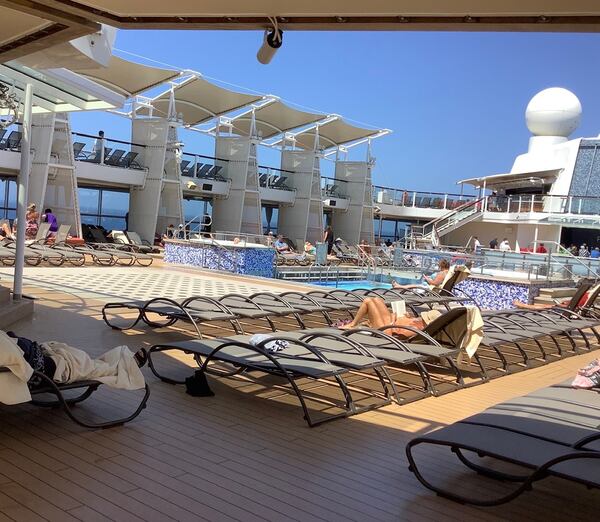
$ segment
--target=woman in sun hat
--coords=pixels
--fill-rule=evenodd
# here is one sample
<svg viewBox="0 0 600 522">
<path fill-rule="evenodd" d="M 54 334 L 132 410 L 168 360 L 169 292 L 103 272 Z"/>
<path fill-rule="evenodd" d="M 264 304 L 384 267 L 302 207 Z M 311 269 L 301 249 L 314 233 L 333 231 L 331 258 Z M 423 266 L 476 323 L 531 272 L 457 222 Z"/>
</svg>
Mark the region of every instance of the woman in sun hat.
<svg viewBox="0 0 600 522">
<path fill-rule="evenodd" d="M 26 229 L 25 231 L 26 239 L 34 239 L 36 238 L 39 226 L 39 214 L 34 203 L 28 204 L 26 215 Z"/>
</svg>

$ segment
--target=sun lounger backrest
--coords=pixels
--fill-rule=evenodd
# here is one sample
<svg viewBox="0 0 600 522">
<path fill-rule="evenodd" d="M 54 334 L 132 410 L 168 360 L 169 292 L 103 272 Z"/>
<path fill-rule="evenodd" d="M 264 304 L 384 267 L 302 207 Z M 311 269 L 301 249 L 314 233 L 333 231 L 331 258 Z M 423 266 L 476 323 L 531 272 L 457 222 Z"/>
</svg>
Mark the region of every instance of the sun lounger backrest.
<svg viewBox="0 0 600 522">
<path fill-rule="evenodd" d="M 121 243 L 128 244 L 132 244 L 126 234 L 122 231 L 117 230 L 113 230 L 112 232 L 112 236 L 115 241 Z"/>
<path fill-rule="evenodd" d="M 63 225 L 60 225 L 55 237 L 55 244 L 63 243 L 67 240 L 71 225 L 67 224 Z"/>
<path fill-rule="evenodd" d="M 581 281 L 575 293 L 571 299 L 566 307 L 568 310 L 572 311 L 576 310 L 579 302 L 584 296 L 587 291 L 591 288 L 593 284 L 592 281 L 586 279 L 586 280 Z"/>
<path fill-rule="evenodd" d="M 465 316 L 468 310 L 464 307 L 456 307 L 444 313 L 426 326 L 423 331 L 435 339 L 439 338 L 441 334 L 446 334 L 447 337 L 451 338 L 454 345 L 459 347 L 467 332 L 466 328 L 467 322 Z M 462 328 L 455 329 L 454 335 L 450 335 L 448 327 L 458 321 Z"/>
<path fill-rule="evenodd" d="M 41 223 L 39 226 L 35 239 L 36 241 L 45 239 L 48 235 L 50 228 L 50 223 Z"/>
<path fill-rule="evenodd" d="M 102 231 L 96 228 L 91 228 L 90 226 L 89 231 L 92 236 L 93 240 L 98 243 L 106 243 L 108 242 Z"/>
<path fill-rule="evenodd" d="M 132 243 L 136 245 L 140 246 L 144 245 L 141 238 L 137 232 L 129 231 L 127 231 L 127 235 Z"/>
</svg>

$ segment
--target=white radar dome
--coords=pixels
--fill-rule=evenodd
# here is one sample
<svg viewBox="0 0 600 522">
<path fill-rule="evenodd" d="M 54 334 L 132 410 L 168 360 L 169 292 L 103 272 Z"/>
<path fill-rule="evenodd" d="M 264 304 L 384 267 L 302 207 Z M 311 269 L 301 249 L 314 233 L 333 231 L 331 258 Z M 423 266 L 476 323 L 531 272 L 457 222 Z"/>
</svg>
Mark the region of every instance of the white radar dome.
<svg viewBox="0 0 600 522">
<path fill-rule="evenodd" d="M 534 96 L 530 101 L 526 109 L 526 120 L 527 126 L 531 133 L 537 136 L 544 136 L 567 137 L 578 127 L 581 119 L 582 109 L 581 104 L 577 96 L 567 89 L 554 87 L 543 90 Z"/>
</svg>

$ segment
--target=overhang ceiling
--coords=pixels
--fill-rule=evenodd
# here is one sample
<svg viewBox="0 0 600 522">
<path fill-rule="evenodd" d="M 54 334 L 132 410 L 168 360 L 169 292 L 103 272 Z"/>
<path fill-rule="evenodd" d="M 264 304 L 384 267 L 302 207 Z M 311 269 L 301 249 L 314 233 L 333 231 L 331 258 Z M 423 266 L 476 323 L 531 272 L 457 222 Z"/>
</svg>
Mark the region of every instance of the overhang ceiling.
<svg viewBox="0 0 600 522">
<path fill-rule="evenodd" d="M 262 29 L 272 26 L 269 17 L 276 17 L 282 30 L 348 30 L 515 31 L 564 32 L 600 32 L 600 3 L 596 0 L 455 0 L 451 2 L 447 0 L 373 0 L 366 3 L 362 0 L 305 0 L 301 1 L 279 0 L 168 0 L 0 0 L 0 19 L 2 23 L 0 38 L 0 63 L 25 56 L 32 53 L 97 31 L 101 22 L 118 28 L 139 29 L 192 29 L 237 30 Z"/>
</svg>

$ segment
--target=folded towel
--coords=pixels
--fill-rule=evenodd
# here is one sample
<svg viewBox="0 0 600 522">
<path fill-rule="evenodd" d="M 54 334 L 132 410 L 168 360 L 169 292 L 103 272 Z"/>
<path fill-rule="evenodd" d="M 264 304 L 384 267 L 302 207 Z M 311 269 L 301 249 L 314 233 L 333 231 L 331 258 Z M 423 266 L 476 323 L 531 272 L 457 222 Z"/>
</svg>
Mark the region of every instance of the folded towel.
<svg viewBox="0 0 600 522">
<path fill-rule="evenodd" d="M 267 351 L 273 353 L 279 352 L 287 348 L 289 344 L 288 341 L 280 339 L 275 339 L 265 343 L 267 340 L 272 338 L 272 336 L 267 334 L 254 334 L 249 340 L 249 344 L 257 347 L 260 345 Z"/>
</svg>

